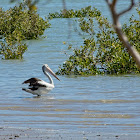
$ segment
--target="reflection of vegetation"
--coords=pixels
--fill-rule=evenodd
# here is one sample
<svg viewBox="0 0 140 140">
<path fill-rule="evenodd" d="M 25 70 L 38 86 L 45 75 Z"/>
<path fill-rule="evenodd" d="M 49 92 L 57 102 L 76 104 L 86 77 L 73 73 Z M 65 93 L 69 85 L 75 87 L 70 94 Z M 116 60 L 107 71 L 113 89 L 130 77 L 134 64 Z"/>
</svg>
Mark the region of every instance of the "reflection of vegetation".
<svg viewBox="0 0 140 140">
<path fill-rule="evenodd" d="M 95 8 L 92 11 L 89 6 L 87 11 L 89 11 L 89 8 L 91 12 L 86 12 L 86 18 L 81 17 L 79 20 L 79 25 L 82 31 L 87 33 L 89 34 L 89 38 L 84 40 L 84 45 L 79 48 L 81 49 L 74 49 L 73 51 L 73 55 L 71 55 L 59 69 L 60 70 L 56 73 L 59 74 L 64 75 L 64 74 L 68 75 L 72 74 L 81 75 L 102 74 L 106 73 L 109 74 L 119 74 L 130 73 L 135 72 L 133 73 L 138 73 L 140 72 L 131 56 L 129 55 L 116 34 L 108 20 L 101 16 L 101 12 Z M 134 45 L 139 52 L 140 52 L 140 41 L 139 43 L 140 37 L 140 21 L 138 20 L 133 19 L 133 15 L 129 20 L 129 24 L 124 24 L 122 28 L 124 32 L 128 37 L 130 43 Z M 138 9 L 138 13 L 140 16 L 140 12 Z M 98 31 L 96 29 L 98 25 Z M 96 23 L 97 25 L 95 28 Z"/>
<path fill-rule="evenodd" d="M 26 51 L 27 47 L 27 45 L 20 42 L 23 40 L 28 39 L 35 39 L 37 38 L 44 33 L 44 31 L 48 26 L 49 28 L 49 24 L 47 20 L 43 20 L 36 12 L 37 11 L 33 11 L 27 10 L 21 3 L 19 7 L 16 6 L 13 8 L 8 9 L 10 10 L 4 11 L 1 8 L 0 11 L 0 30 L 0 35 L 2 35 L 5 40 L 5 43 L 1 44 L 0 54 L 4 55 L 4 59 L 22 58 L 23 53 Z"/>
</svg>

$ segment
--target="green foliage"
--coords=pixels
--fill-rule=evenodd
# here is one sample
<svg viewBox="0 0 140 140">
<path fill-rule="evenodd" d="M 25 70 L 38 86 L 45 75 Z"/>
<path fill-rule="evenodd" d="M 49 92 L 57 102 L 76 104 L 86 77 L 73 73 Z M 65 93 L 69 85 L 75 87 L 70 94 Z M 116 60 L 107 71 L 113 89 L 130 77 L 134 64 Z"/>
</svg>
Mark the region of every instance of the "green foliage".
<svg viewBox="0 0 140 140">
<path fill-rule="evenodd" d="M 84 75 L 95 74 L 99 72 L 96 66 L 96 61 L 94 61 L 95 59 L 93 55 L 93 53 L 95 50 L 95 43 L 96 43 L 94 39 L 93 38 L 91 39 L 86 39 L 84 42 L 84 46 L 81 46 L 81 49 L 75 49 L 73 50 L 74 54 L 70 56 L 68 60 L 63 64 L 63 68 L 60 68 L 60 71 L 57 72 L 57 74 L 64 74 L 68 75 L 72 74 L 77 75 Z"/>
<path fill-rule="evenodd" d="M 79 10 L 72 10 L 74 9 L 68 10 L 64 9 L 63 12 L 61 9 L 60 13 L 57 12 L 53 13 L 49 13 L 48 19 L 57 18 L 74 18 L 81 17 L 85 17 L 89 14 L 92 16 L 96 16 L 94 15 L 99 16 L 100 16 L 101 13 L 100 13 L 95 7 L 93 11 L 91 7 L 92 6 L 88 6 L 88 7 L 83 8 Z"/>
<path fill-rule="evenodd" d="M 1 20 L 0 27 L 1 31 L 0 34 L 3 35 L 7 38 L 5 39 L 12 41 L 10 40 L 15 40 L 20 41 L 26 39 L 35 39 L 37 38 L 45 32 L 43 31 L 51 25 L 48 22 L 48 20 L 44 20 L 43 18 L 39 17 L 39 15 L 35 12 L 37 11 L 30 11 L 23 7 L 21 3 L 19 7 L 15 6 L 14 8 L 10 8 L 10 9 L 4 12 L 5 11 L 0 10 L 0 16 Z"/>
<path fill-rule="evenodd" d="M 19 44 L 9 45 L 5 43 L 1 43 L 0 54 L 4 55 L 3 56 L 2 59 L 22 59 L 23 58 L 23 54 L 27 49 L 27 45 L 25 44 L 20 44 L 22 43 Z"/>
<path fill-rule="evenodd" d="M 44 33 L 44 30 L 50 26 L 47 19 L 45 20 L 39 16 L 36 12 L 36 11 L 31 10 L 33 11 L 28 10 L 21 4 L 18 6 L 13 7 L 15 8 L 10 8 L 9 10 L 5 11 L 3 11 L 1 7 L 0 12 L 0 35 L 2 35 L 5 40 L 5 42 L 4 44 L 1 44 L 1 50 L 4 52 L 0 52 L 4 57 L 5 59 L 9 59 L 22 58 L 21 53 L 23 54 L 27 48 L 27 45 L 21 43 L 22 40 L 28 39 L 36 39 Z M 8 53 L 11 56 L 7 56 Z M 23 47 L 23 49 L 19 49 L 22 47 Z M 4 45 L 5 43 L 6 45 Z M 14 54 L 11 54 L 12 53 Z"/>
<path fill-rule="evenodd" d="M 117 35 L 114 31 L 111 25 L 106 18 L 103 17 L 97 9 L 93 8 L 93 11 L 90 13 L 86 13 L 87 17 L 83 19 L 83 17 L 79 19 L 79 25 L 82 31 L 87 33 L 89 34 L 89 38 L 84 40 L 84 45 L 79 48 L 73 50 L 73 55 L 72 55 L 67 59 L 63 65 L 59 67 L 57 74 L 64 75 L 68 75 L 72 74 L 79 75 L 84 75 L 105 74 L 119 74 L 134 73 L 138 73 L 140 72 L 131 56 L 129 55 L 126 49 L 122 44 Z M 129 20 L 129 24 L 123 24 L 122 28 L 124 32 L 128 37 L 129 40 L 132 45 L 136 47 L 136 49 L 140 52 L 140 21 L 138 20 L 133 19 L 133 15 Z M 138 13 L 140 13 L 139 11 L 138 9 Z"/>
</svg>

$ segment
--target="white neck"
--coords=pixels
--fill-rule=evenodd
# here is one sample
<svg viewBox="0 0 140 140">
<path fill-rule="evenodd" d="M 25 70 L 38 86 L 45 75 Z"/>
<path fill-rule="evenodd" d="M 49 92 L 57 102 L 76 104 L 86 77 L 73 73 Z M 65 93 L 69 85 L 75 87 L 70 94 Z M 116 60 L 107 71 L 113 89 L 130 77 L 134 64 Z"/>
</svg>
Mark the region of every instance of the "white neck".
<svg viewBox="0 0 140 140">
<path fill-rule="evenodd" d="M 53 81 L 50 75 L 46 72 L 44 68 L 43 69 L 44 74 L 48 77 L 48 78 L 50 82 L 50 84 L 54 85 Z"/>
</svg>

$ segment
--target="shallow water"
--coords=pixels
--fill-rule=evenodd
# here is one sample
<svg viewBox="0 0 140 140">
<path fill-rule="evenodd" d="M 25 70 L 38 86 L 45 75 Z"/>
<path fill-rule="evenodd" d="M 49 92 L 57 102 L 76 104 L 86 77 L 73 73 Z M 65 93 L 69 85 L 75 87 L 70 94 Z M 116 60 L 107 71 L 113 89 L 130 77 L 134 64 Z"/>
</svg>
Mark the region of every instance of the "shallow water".
<svg viewBox="0 0 140 140">
<path fill-rule="evenodd" d="M 0 60 L 0 126 L 16 127 L 45 128 L 55 130 L 71 130 L 84 131 L 126 133 L 140 133 L 140 112 L 139 108 L 140 104 L 140 85 L 139 87 L 140 79 L 140 75 L 109 76 L 100 76 L 78 77 L 58 76 L 61 80 L 60 82 L 54 79 L 55 89 L 45 96 L 38 98 L 21 90 L 23 86 L 21 83 L 25 80 L 31 77 L 37 77 L 45 80 L 46 77 L 43 74 L 41 68 L 43 63 L 47 63 L 53 71 L 57 71 L 59 65 L 65 61 L 67 57 L 64 53 L 67 49 L 68 43 L 78 46 L 82 44 L 82 37 L 72 30 L 74 28 L 69 28 L 67 19 L 55 19 L 51 21 L 52 27 L 44 32 L 47 37 L 36 40 L 27 41 L 29 48 L 25 54 L 23 60 Z M 48 10 L 53 11 L 56 4 L 56 11 L 60 9 L 62 5 L 53 1 L 45 6 L 46 11 L 43 8 L 44 1 L 38 4 L 39 9 L 39 13 L 43 16 L 47 14 Z M 75 8 L 80 8 L 93 3 L 92 1 L 82 0 L 80 4 L 77 0 L 75 1 L 69 1 L 67 5 L 68 8 L 74 7 Z M 94 3 L 99 9 L 104 8 L 104 15 L 108 15 L 107 7 L 98 1 Z M 2 3 L 4 7 L 10 7 L 6 3 Z M 123 1 L 120 6 L 125 5 Z M 62 44 L 65 40 L 66 45 Z"/>
</svg>

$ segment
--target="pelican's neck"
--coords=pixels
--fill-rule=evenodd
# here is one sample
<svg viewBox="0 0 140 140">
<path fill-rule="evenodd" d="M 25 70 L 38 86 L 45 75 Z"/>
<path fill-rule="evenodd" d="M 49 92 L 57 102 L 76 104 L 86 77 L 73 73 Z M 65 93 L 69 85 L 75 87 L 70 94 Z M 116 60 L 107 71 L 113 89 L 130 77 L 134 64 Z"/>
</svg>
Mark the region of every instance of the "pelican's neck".
<svg viewBox="0 0 140 140">
<path fill-rule="evenodd" d="M 50 75 L 46 72 L 44 67 L 43 66 L 43 71 L 44 73 L 48 78 L 50 82 L 50 84 L 54 85 L 53 81 Z"/>
</svg>

